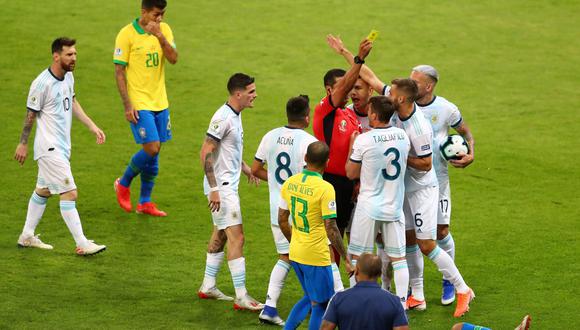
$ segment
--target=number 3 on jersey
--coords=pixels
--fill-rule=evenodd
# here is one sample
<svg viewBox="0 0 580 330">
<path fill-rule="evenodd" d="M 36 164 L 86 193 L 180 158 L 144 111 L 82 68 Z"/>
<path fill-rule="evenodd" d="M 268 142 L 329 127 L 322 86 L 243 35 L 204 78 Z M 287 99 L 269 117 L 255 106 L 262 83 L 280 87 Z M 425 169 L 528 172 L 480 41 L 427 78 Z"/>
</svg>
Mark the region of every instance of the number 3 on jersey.
<svg viewBox="0 0 580 330">
<path fill-rule="evenodd" d="M 309 224 L 308 220 L 306 216 L 308 211 L 308 202 L 301 198 L 295 196 L 291 196 L 291 211 L 294 228 L 300 231 L 305 233 L 309 233 Z M 297 214 L 296 210 L 297 204 L 302 204 L 302 211 Z M 302 220 L 302 226 L 298 225 L 297 221 L 296 219 L 298 215 Z"/>
<path fill-rule="evenodd" d="M 399 177 L 401 170 L 401 166 L 399 163 L 400 154 L 399 150 L 393 147 L 392 147 L 388 149 L 387 149 L 384 154 L 388 159 L 391 154 L 395 155 L 394 156 L 394 158 L 388 163 L 387 168 L 382 169 L 381 173 L 384 179 L 387 180 L 391 181 L 395 180 Z M 392 167 L 393 169 L 394 167 L 394 174 L 390 175 L 389 172 Z M 390 169 L 388 165 L 393 165 Z"/>
<path fill-rule="evenodd" d="M 276 158 L 276 163 L 277 167 L 275 173 L 275 177 L 277 181 L 281 186 L 285 181 L 287 179 L 293 175 L 290 169 L 290 164 L 291 162 L 289 154 L 285 152 L 280 152 Z M 281 172 L 285 172 L 286 173 L 286 177 L 284 180 L 281 176 Z"/>
</svg>

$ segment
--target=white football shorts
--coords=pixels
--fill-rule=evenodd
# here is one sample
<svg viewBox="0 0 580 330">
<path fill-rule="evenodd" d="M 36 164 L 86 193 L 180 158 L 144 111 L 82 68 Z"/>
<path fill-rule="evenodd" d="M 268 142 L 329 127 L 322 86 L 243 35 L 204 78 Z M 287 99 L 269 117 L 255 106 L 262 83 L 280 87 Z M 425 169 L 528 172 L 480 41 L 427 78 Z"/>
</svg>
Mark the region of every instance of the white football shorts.
<svg viewBox="0 0 580 330">
<path fill-rule="evenodd" d="M 416 236 L 417 239 L 428 240 L 436 240 L 438 204 L 439 197 L 438 186 L 432 186 L 430 187 L 426 187 L 413 192 L 409 192 L 405 194 L 405 197 L 403 209 L 405 216 L 405 222 L 406 230 L 415 230 Z"/>
<path fill-rule="evenodd" d="M 438 212 L 437 225 L 450 225 L 451 211 L 451 203 L 450 184 L 449 180 L 444 182 L 440 182 L 439 189 L 439 199 Z"/>
<path fill-rule="evenodd" d="M 398 258 L 406 257 L 405 246 L 406 244 L 404 219 L 402 218 L 398 221 L 376 221 L 366 215 L 364 211 L 358 206 L 355 211 L 351 229 L 350 243 L 348 249 L 349 254 L 360 256 L 363 253 L 374 253 L 374 249 L 377 233 L 381 231 L 384 249 L 389 257 Z"/>
<path fill-rule="evenodd" d="M 77 189 L 71 170 L 70 163 L 67 159 L 55 157 L 42 157 L 37 160 L 38 170 L 37 182 L 36 187 L 40 189 L 48 188 L 51 194 L 62 194 Z"/>
<path fill-rule="evenodd" d="M 213 222 L 218 230 L 222 230 L 232 226 L 242 224 L 242 219 L 239 196 L 237 192 L 229 190 L 219 190 L 220 198 L 220 210 L 217 212 L 211 212 Z M 209 194 L 207 197 L 209 202 Z"/>
</svg>

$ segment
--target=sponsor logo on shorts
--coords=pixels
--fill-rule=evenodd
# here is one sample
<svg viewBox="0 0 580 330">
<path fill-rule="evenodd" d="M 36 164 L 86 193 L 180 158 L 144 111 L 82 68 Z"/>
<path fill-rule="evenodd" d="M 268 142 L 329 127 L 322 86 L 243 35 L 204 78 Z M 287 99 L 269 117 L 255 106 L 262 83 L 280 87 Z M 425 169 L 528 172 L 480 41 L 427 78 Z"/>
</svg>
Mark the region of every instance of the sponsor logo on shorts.
<svg viewBox="0 0 580 330">
<path fill-rule="evenodd" d="M 145 137 L 146 139 L 146 131 L 144 127 L 140 127 L 142 128 L 139 128 L 139 133 L 140 137 L 144 139 Z"/>
<path fill-rule="evenodd" d="M 332 211 L 336 211 L 336 202 L 333 200 L 329 202 L 328 205 L 328 209 Z"/>
</svg>

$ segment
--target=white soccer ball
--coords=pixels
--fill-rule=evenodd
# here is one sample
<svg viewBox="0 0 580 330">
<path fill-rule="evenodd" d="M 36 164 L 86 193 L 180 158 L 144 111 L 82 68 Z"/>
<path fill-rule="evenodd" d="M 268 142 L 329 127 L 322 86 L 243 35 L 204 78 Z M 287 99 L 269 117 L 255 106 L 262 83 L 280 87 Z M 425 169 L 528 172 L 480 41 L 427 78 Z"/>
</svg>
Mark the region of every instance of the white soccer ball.
<svg viewBox="0 0 580 330">
<path fill-rule="evenodd" d="M 440 144 L 440 151 L 443 158 L 448 161 L 450 160 L 459 159 L 458 154 L 461 153 L 467 154 L 469 151 L 469 146 L 466 141 L 461 135 L 454 134 L 449 136 L 444 142 Z"/>
</svg>

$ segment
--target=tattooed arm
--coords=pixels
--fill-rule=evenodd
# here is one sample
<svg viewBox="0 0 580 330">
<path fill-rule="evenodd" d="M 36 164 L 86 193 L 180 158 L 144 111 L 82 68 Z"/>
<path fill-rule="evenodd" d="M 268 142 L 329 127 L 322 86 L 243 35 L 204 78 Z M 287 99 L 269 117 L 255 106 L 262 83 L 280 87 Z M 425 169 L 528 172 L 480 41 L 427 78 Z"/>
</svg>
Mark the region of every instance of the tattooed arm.
<svg viewBox="0 0 580 330">
<path fill-rule="evenodd" d="M 220 200 L 219 189 L 215 175 L 214 170 L 214 160 L 213 156 L 219 146 L 219 142 L 216 140 L 208 136 L 205 140 L 202 146 L 200 153 L 200 159 L 207 179 L 210 187 L 209 200 L 208 206 L 212 212 L 218 212 L 220 209 Z"/>
<path fill-rule="evenodd" d="M 333 219 L 328 219 L 324 220 L 326 232 L 329 240 L 334 248 L 340 255 L 345 261 L 345 266 L 347 273 L 351 274 L 354 270 L 352 268 L 351 261 L 346 251 L 343 241 L 342 237 L 336 223 L 336 219 L 332 218 Z"/>
<path fill-rule="evenodd" d="M 37 112 L 28 109 L 27 112 L 26 118 L 25 118 L 22 132 L 19 143 L 16 150 L 14 157 L 22 166 L 27 158 L 28 146 L 28 140 L 37 115 Z"/>
</svg>

